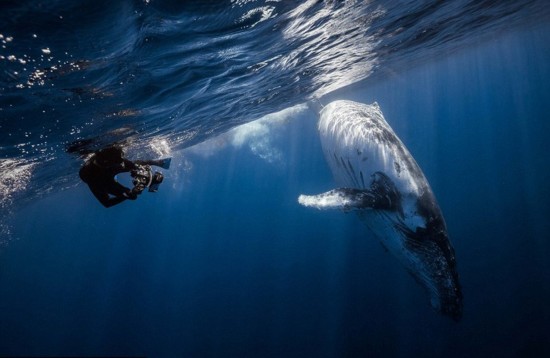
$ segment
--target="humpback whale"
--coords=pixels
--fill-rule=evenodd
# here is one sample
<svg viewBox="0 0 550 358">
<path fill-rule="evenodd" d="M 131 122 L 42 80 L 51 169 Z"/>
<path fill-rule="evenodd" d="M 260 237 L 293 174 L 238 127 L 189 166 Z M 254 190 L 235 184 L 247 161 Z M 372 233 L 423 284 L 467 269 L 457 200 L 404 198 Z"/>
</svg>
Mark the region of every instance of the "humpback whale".
<svg viewBox="0 0 550 358">
<path fill-rule="evenodd" d="M 341 209 L 345 211 L 355 211 L 370 230 L 427 292 L 432 306 L 435 310 L 457 321 L 462 317 L 462 294 L 457 270 L 454 250 L 449 240 L 445 222 L 439 206 L 427 180 L 417 163 L 386 121 L 377 102 L 370 105 L 349 101 L 339 100 L 330 103 L 321 110 L 318 126 L 323 152 L 339 188 L 316 195 L 299 195 L 298 202 L 302 205 L 319 209 Z"/>
</svg>

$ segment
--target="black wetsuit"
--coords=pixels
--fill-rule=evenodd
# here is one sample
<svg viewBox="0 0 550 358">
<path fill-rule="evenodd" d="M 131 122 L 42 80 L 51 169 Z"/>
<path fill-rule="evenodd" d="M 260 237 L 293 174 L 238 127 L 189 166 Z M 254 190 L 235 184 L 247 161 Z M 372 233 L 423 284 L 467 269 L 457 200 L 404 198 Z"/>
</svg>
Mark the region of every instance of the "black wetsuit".
<svg viewBox="0 0 550 358">
<path fill-rule="evenodd" d="M 135 200 L 144 188 L 138 188 L 130 189 L 117 182 L 115 178 L 116 175 L 125 172 L 131 172 L 132 170 L 139 169 L 139 166 L 148 165 L 163 166 L 164 160 L 131 161 L 124 158 L 124 154 L 121 148 L 113 146 L 95 152 L 92 156 L 82 167 L 79 172 L 80 178 L 87 184 L 94 195 L 105 207 L 110 207 L 128 199 Z"/>
<path fill-rule="evenodd" d="M 115 176 L 120 173 L 129 172 L 137 166 L 129 160 L 122 158 L 116 158 L 119 160 L 113 161 L 105 160 L 105 158 L 101 158 L 101 153 L 97 153 L 88 160 L 80 170 L 79 174 L 81 179 L 87 184 L 94 195 L 105 207 L 110 207 L 128 199 L 135 200 L 138 196 L 130 189 L 117 182 Z"/>
</svg>

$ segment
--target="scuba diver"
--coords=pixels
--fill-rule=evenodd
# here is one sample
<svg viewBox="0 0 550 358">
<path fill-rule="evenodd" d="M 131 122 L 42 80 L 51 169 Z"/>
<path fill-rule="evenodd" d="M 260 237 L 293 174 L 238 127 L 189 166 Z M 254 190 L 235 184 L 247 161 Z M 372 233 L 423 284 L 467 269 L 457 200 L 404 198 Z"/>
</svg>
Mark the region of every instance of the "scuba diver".
<svg viewBox="0 0 550 358">
<path fill-rule="evenodd" d="M 143 161 L 137 161 L 133 162 L 125 158 L 123 150 L 116 146 L 111 146 L 95 152 L 84 164 L 78 173 L 80 177 L 89 187 L 94 196 L 107 208 L 118 204 L 126 200 L 135 200 L 147 187 L 152 192 L 156 192 L 163 179 L 162 173 L 152 171 L 150 165 L 161 167 L 165 169 L 169 169 L 171 158 L 166 159 Z M 125 187 L 116 180 L 115 176 L 124 172 L 130 172 L 134 186 L 132 189 Z"/>
</svg>

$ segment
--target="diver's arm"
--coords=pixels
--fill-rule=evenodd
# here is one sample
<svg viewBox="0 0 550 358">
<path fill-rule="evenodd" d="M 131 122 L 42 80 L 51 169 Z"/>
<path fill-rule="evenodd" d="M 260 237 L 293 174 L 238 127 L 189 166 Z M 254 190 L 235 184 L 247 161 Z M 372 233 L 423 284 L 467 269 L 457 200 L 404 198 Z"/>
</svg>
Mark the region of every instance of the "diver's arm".
<svg viewBox="0 0 550 358">
<path fill-rule="evenodd" d="M 130 171 L 136 169 L 138 169 L 137 168 L 136 164 L 140 164 L 139 161 L 133 162 L 127 159 L 123 159 L 123 164 L 122 166 L 124 167 L 125 171 Z"/>
</svg>

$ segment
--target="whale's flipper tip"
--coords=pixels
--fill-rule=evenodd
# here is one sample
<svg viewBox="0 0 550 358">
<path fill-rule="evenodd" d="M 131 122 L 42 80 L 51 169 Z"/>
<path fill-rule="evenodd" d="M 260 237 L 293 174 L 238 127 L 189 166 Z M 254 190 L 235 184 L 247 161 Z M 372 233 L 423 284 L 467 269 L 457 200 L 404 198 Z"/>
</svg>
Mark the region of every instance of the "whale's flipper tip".
<svg viewBox="0 0 550 358">
<path fill-rule="evenodd" d="M 337 209 L 348 210 L 359 205 L 355 197 L 346 192 L 353 189 L 343 189 L 336 189 L 316 195 L 299 195 L 298 200 L 299 204 L 308 207 L 312 207 L 320 210 Z"/>
<path fill-rule="evenodd" d="M 374 190 L 367 189 L 341 188 L 331 190 L 327 192 L 316 195 L 299 195 L 298 202 L 302 205 L 308 207 L 313 207 L 319 209 L 340 209 L 346 211 L 353 210 L 372 209 L 393 210 L 398 209 L 399 201 L 388 199 L 393 197 L 391 192 L 385 188 L 373 187 Z"/>
<path fill-rule="evenodd" d="M 320 210 L 327 209 L 337 209 L 343 206 L 344 204 L 342 200 L 338 195 L 333 195 L 335 194 L 331 191 L 316 195 L 303 195 L 303 194 L 298 197 L 298 203 L 306 207 L 310 207 L 315 208 Z"/>
</svg>

